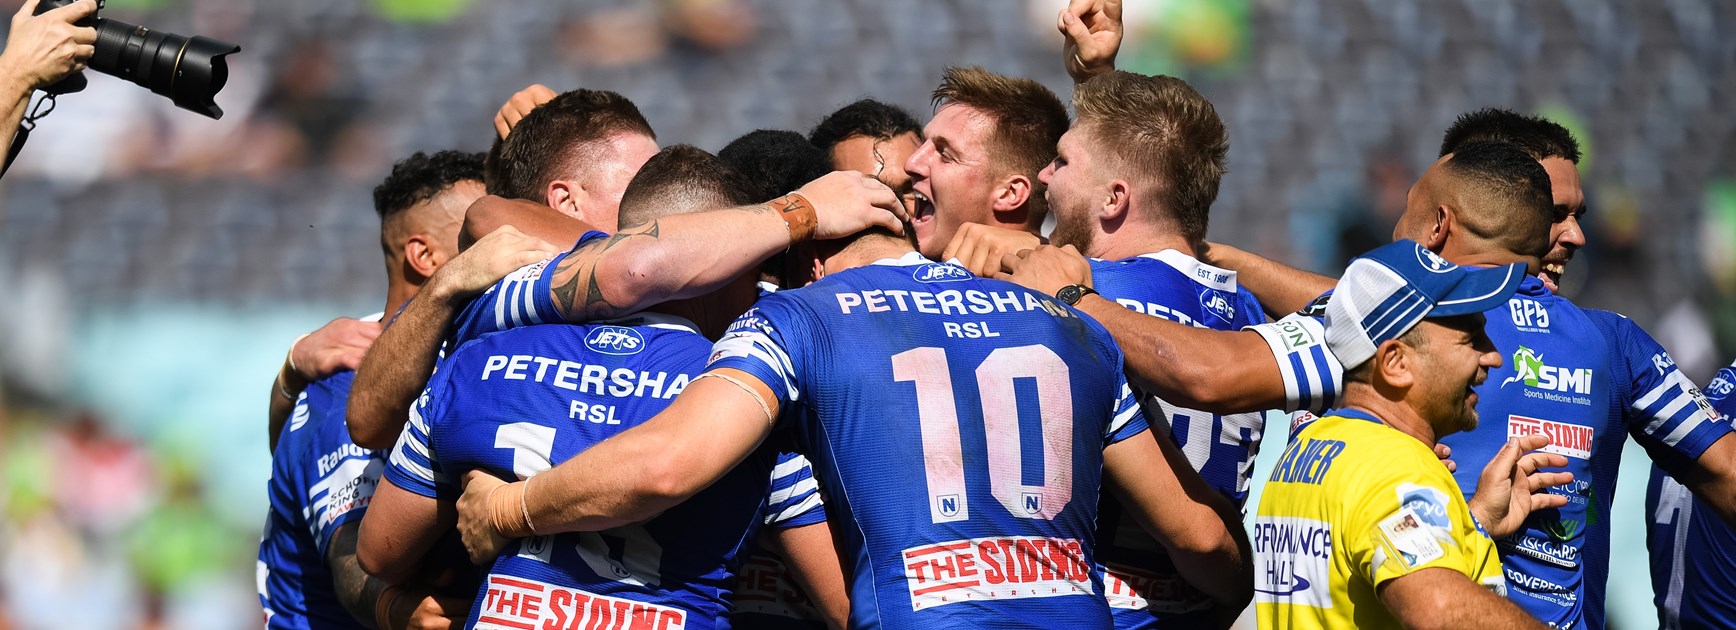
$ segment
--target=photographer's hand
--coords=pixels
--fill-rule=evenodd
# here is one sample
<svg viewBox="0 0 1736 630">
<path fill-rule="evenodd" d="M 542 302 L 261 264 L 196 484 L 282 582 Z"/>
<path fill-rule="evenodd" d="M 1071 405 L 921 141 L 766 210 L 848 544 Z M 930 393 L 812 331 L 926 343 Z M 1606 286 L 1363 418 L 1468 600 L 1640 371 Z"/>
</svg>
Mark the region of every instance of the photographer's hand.
<svg viewBox="0 0 1736 630">
<path fill-rule="evenodd" d="M 96 0 L 82 0 L 33 16 L 39 0 L 27 0 L 12 19 L 5 50 L 0 53 L 0 130 L 15 130 L 23 118 L 32 92 L 82 70 L 93 53 L 97 36 L 95 28 L 74 26 L 74 23 L 94 13 L 97 8 Z M 7 146 L 9 150 L 12 136 L 7 132 Z"/>
</svg>

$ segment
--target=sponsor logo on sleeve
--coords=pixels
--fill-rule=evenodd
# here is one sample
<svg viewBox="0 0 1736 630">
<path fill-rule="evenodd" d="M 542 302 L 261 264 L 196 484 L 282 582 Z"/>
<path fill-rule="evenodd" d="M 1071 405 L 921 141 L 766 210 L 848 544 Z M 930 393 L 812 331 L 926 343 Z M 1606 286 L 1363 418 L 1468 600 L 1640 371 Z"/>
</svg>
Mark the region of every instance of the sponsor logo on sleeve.
<svg viewBox="0 0 1736 630">
<path fill-rule="evenodd" d="M 1661 352 L 1654 354 L 1651 358 L 1652 362 L 1660 377 L 1677 368 L 1677 366 L 1673 359 L 1666 353 Z"/>
<path fill-rule="evenodd" d="M 475 628 L 491 630 L 528 630 L 544 628 L 577 628 L 621 630 L 635 629 L 680 630 L 685 628 L 687 611 L 649 603 L 600 595 L 526 578 L 489 575 Z"/>
<path fill-rule="evenodd" d="M 1331 559 L 1333 543 L 1331 523 L 1298 517 L 1258 516 L 1255 521 L 1251 542 L 1255 556 L 1255 602 L 1260 603 L 1303 605 L 1325 608 L 1333 608 L 1330 591 Z"/>
<path fill-rule="evenodd" d="M 1579 566 L 1579 549 L 1563 541 L 1568 537 L 1554 539 L 1530 535 L 1523 532 L 1498 541 L 1501 550 L 1508 556 L 1518 555 L 1568 570 L 1576 570 Z M 1577 535 L 1579 526 L 1577 521 L 1569 521 L 1561 527 L 1572 528 L 1572 533 Z M 1551 538 L 1556 535 L 1551 531 Z"/>
<path fill-rule="evenodd" d="M 902 552 L 913 612 L 960 602 L 1053 597 L 1071 595 L 1094 595 L 1094 591 L 1082 544 L 1079 540 L 1032 537 L 992 537 L 958 540 L 910 548 Z"/>
<path fill-rule="evenodd" d="M 643 336 L 636 330 L 624 327 L 604 325 L 593 328 L 585 337 L 585 345 L 595 351 L 603 354 L 621 356 L 637 354 L 643 350 L 645 343 Z"/>
<path fill-rule="evenodd" d="M 918 266 L 912 271 L 912 278 L 919 282 L 929 283 L 952 282 L 968 280 L 974 277 L 970 272 L 960 266 L 944 263 L 930 263 Z"/>
<path fill-rule="evenodd" d="M 1588 426 L 1516 415 L 1509 415 L 1508 438 L 1532 435 L 1544 435 L 1550 439 L 1550 444 L 1540 450 L 1547 452 L 1585 460 L 1590 460 L 1594 437 L 1594 429 Z"/>
<path fill-rule="evenodd" d="M 1706 398 L 1713 401 L 1721 401 L 1736 392 L 1736 370 L 1725 368 L 1719 371 L 1717 375 L 1707 386 L 1704 392 Z"/>
<path fill-rule="evenodd" d="M 1290 320 L 1280 320 L 1274 324 L 1280 333 L 1284 343 L 1286 351 L 1293 352 L 1304 348 L 1321 345 L 1317 337 L 1301 322 Z"/>
<path fill-rule="evenodd" d="M 1452 527 L 1448 513 L 1449 500 L 1444 492 L 1436 488 L 1401 482 L 1397 489 L 1400 506 L 1411 510 L 1421 517 L 1424 524 L 1449 531 Z"/>
<path fill-rule="evenodd" d="M 290 432 L 294 432 L 302 428 L 310 418 L 310 414 L 311 406 L 306 402 L 307 394 L 305 391 L 298 395 L 290 423 Z"/>
</svg>

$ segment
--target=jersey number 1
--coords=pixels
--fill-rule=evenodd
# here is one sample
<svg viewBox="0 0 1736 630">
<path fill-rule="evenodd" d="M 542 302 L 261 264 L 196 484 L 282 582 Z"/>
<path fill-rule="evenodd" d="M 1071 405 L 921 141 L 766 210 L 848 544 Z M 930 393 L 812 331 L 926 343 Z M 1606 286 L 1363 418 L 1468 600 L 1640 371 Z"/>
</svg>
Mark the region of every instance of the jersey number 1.
<svg viewBox="0 0 1736 630">
<path fill-rule="evenodd" d="M 1015 517 L 1051 520 L 1070 503 L 1072 492 L 1073 407 L 1068 365 L 1045 345 L 995 349 L 975 370 L 986 442 L 991 494 Z M 920 347 L 891 356 L 895 382 L 914 382 L 932 523 L 963 521 L 970 517 L 961 440 L 961 430 L 949 363 L 943 347 Z M 1023 484 L 1023 458 L 1015 383 L 1018 378 L 1035 378 L 1039 401 L 1043 482 L 1038 485 Z"/>
<path fill-rule="evenodd" d="M 638 586 L 656 587 L 660 580 L 661 547 L 644 528 L 638 525 L 627 525 L 600 532 L 580 532 L 569 535 L 577 540 L 574 550 L 593 572 L 600 577 Z M 513 470 L 522 480 L 551 468 L 551 455 L 556 429 L 532 423 L 519 422 L 502 425 L 497 428 L 495 447 L 513 451 Z M 549 562 L 553 536 L 540 536 L 526 539 L 521 549 L 521 555 Z"/>
</svg>

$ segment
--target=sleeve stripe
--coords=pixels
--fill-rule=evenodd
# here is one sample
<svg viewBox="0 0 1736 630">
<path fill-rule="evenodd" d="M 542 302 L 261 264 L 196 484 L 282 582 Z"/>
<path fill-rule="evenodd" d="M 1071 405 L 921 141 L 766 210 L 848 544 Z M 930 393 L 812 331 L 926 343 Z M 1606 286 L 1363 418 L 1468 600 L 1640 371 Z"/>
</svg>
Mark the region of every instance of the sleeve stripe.
<svg viewBox="0 0 1736 630">
<path fill-rule="evenodd" d="M 768 512 L 764 524 L 770 526 L 785 522 L 805 514 L 823 505 L 823 501 L 817 492 L 809 495 L 798 504 L 773 512 Z"/>
<path fill-rule="evenodd" d="M 1633 403 L 1632 408 L 1644 412 L 1650 410 L 1658 400 L 1669 394 L 1673 391 L 1679 393 L 1689 388 L 1692 384 L 1687 382 L 1687 378 L 1678 370 L 1671 370 L 1664 378 L 1662 383 Z"/>
<path fill-rule="evenodd" d="M 1117 411 L 1106 433 L 1112 435 L 1118 432 L 1140 411 L 1140 407 L 1129 385 L 1124 382 L 1116 404 Z"/>
<path fill-rule="evenodd" d="M 431 483 L 436 482 L 435 474 L 429 467 L 410 460 L 400 451 L 394 451 L 391 457 L 391 464 L 395 467 L 410 473 L 417 479 Z"/>
<path fill-rule="evenodd" d="M 1308 365 L 1302 361 L 1301 355 L 1292 352 L 1288 357 L 1291 368 L 1285 375 L 1286 395 L 1300 407 L 1311 407 L 1313 385 L 1317 382 L 1317 377 L 1307 369 Z"/>
<path fill-rule="evenodd" d="M 817 492 L 817 482 L 814 478 L 810 477 L 800 481 L 789 487 L 772 491 L 767 499 L 775 508 L 789 502 L 793 498 L 798 496 Z"/>
<path fill-rule="evenodd" d="M 770 476 L 774 482 L 798 473 L 811 466 L 805 457 L 798 455 L 779 463 L 775 466 Z"/>
<path fill-rule="evenodd" d="M 540 287 L 538 282 L 526 282 L 527 286 L 523 292 L 522 299 L 523 306 L 526 318 L 533 324 L 540 324 L 544 323 L 540 317 L 535 306 Z M 549 272 L 546 265 L 539 274 L 539 277 Z"/>
<path fill-rule="evenodd" d="M 497 330 L 503 330 L 507 328 L 506 313 L 506 303 L 504 297 L 507 292 L 504 287 L 500 287 L 495 290 L 494 300 L 495 306 L 495 322 Z"/>
</svg>

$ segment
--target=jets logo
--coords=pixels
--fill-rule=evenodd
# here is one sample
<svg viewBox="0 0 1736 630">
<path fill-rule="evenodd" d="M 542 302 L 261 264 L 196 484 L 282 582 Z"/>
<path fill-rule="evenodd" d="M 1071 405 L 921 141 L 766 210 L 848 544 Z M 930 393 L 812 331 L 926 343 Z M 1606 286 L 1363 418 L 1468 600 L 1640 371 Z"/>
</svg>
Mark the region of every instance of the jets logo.
<svg viewBox="0 0 1736 630">
<path fill-rule="evenodd" d="M 1418 245 L 1415 249 L 1418 262 L 1426 269 L 1435 273 L 1444 273 L 1456 268 L 1456 265 L 1447 261 L 1432 251 Z"/>
<path fill-rule="evenodd" d="M 599 326 L 591 331 L 585 338 L 585 344 L 591 349 L 599 353 L 619 356 L 637 354 L 643 349 L 645 341 L 639 332 L 630 328 L 615 326 Z"/>
<path fill-rule="evenodd" d="M 1226 323 L 1232 322 L 1234 315 L 1234 309 L 1230 301 L 1224 292 L 1212 289 L 1203 289 L 1200 294 L 1199 299 L 1203 311 L 1212 315 Z"/>
<path fill-rule="evenodd" d="M 927 283 L 951 282 L 967 280 L 973 277 L 968 271 L 956 265 L 935 263 L 918 266 L 913 272 L 912 276 L 915 281 Z"/>
</svg>

